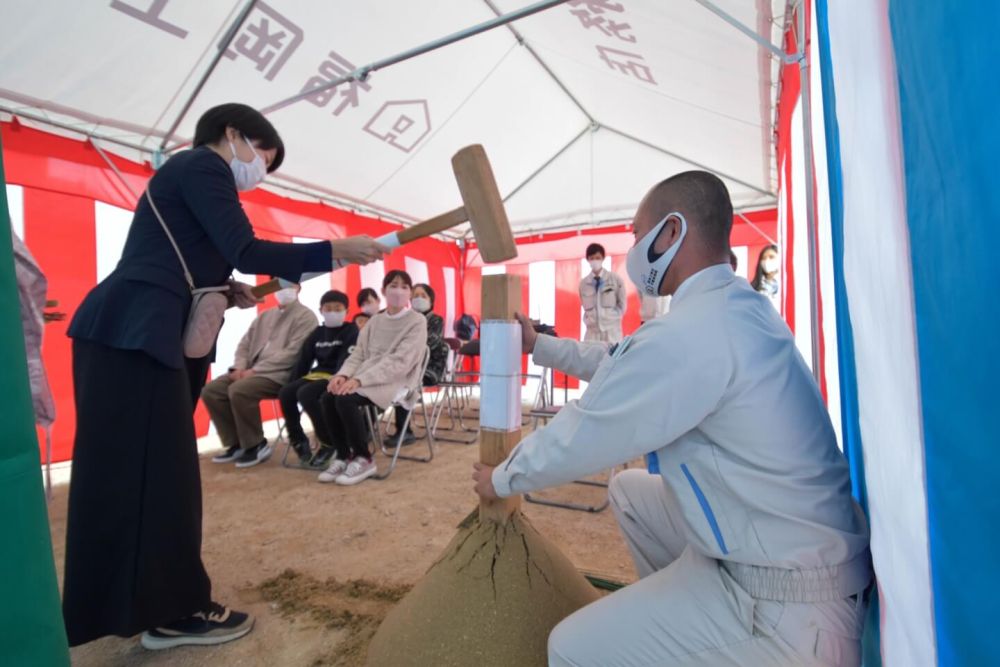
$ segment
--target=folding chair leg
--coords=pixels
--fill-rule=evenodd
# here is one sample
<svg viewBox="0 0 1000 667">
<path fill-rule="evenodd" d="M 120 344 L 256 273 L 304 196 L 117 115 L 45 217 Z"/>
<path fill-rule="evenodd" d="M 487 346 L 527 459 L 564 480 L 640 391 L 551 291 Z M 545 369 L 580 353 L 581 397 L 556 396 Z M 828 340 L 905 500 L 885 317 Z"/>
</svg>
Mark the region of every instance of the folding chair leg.
<svg viewBox="0 0 1000 667">
<path fill-rule="evenodd" d="M 606 494 L 604 502 L 598 505 L 588 505 L 566 501 L 554 500 L 539 497 L 535 497 L 530 494 L 524 494 L 524 499 L 530 503 L 576 511 L 581 511 L 591 513 L 599 513 L 605 510 L 610 504 L 610 499 Z M 594 481 L 590 480 L 577 480 L 572 483 L 576 484 L 605 488 L 607 488 L 614 473 L 615 468 L 611 468 L 608 473 L 607 482 Z"/>
<path fill-rule="evenodd" d="M 376 474 L 374 478 L 380 480 L 388 479 L 400 459 L 424 463 L 432 461 L 434 457 L 434 435 L 430 429 L 425 429 L 425 434 L 428 444 L 428 456 L 413 456 L 401 454 L 403 437 L 416 409 L 410 411 L 405 420 L 401 431 L 397 436 L 396 446 L 391 455 L 386 447 L 380 431 L 376 431 L 373 435 L 379 450 L 387 457 L 391 456 L 390 466 L 385 473 Z M 427 413 L 426 404 L 421 397 L 420 406 L 423 412 L 425 423 L 429 423 Z M 371 412 L 366 409 L 366 417 L 372 425 Z"/>
</svg>

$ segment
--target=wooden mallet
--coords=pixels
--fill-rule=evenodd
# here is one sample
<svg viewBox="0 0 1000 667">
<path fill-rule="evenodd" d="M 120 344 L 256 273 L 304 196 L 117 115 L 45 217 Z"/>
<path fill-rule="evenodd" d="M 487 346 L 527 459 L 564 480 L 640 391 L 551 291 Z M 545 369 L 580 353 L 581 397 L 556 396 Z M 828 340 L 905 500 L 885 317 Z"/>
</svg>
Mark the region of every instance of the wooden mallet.
<svg viewBox="0 0 1000 667">
<path fill-rule="evenodd" d="M 409 242 L 434 235 L 468 221 L 484 261 L 490 263 L 501 262 L 516 257 L 517 251 L 509 223 L 494 177 L 490 163 L 482 146 L 477 144 L 462 148 L 452 158 L 453 169 L 464 205 L 455 209 L 396 232 L 392 232 L 376 239 L 384 245 L 394 248 Z M 252 288 L 253 294 L 258 298 L 274 292 L 289 284 L 277 278 Z M 302 280 L 325 274 L 316 273 L 302 275 Z"/>
</svg>

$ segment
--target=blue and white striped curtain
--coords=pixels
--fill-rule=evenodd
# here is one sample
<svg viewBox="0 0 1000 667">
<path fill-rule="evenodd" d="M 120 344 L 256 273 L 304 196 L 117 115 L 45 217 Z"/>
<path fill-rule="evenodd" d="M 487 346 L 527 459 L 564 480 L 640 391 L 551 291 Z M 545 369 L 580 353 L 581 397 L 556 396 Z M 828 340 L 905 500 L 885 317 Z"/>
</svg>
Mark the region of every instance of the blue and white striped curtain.
<svg viewBox="0 0 1000 667">
<path fill-rule="evenodd" d="M 834 293 L 822 297 L 835 300 L 843 442 L 855 474 L 856 491 L 866 503 L 872 526 L 872 548 L 879 588 L 881 660 L 891 667 L 934 665 L 973 667 L 1000 664 L 1000 652 L 992 644 L 1000 605 L 1000 411 L 995 387 L 1000 376 L 1000 305 L 992 240 L 1000 221 L 1000 184 L 996 162 L 1000 151 L 1000 48 L 995 35 L 1000 24 L 1000 3 L 990 0 L 956 3 L 904 0 L 816 1 L 813 37 L 813 66 L 821 65 L 820 105 L 814 107 L 825 121 L 825 162 L 816 168 L 828 188 Z M 879 662 L 878 649 L 865 658 L 869 666 Z"/>
</svg>

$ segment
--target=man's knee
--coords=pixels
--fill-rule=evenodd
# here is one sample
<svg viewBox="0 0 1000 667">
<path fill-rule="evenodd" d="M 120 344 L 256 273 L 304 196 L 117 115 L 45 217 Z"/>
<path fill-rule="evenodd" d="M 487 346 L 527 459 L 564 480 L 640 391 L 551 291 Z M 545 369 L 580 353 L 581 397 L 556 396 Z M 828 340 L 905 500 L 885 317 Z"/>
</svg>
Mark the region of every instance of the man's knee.
<svg viewBox="0 0 1000 667">
<path fill-rule="evenodd" d="M 548 639 L 548 667 L 576 667 L 581 664 L 576 654 L 578 650 L 577 631 L 574 626 L 572 615 L 558 624 L 551 632 Z"/>
<path fill-rule="evenodd" d="M 241 404 L 255 403 L 265 398 L 259 386 L 248 378 L 231 383 L 228 388 L 228 395 L 231 402 Z"/>
<path fill-rule="evenodd" d="M 629 469 L 618 473 L 613 476 L 610 482 L 608 491 L 610 504 L 615 512 L 621 512 L 631 505 L 628 499 L 630 489 L 636 484 L 638 479 L 648 477 L 649 473 L 645 470 L 633 469 Z"/>
<path fill-rule="evenodd" d="M 201 391 L 201 398 L 207 403 L 217 403 L 228 398 L 228 389 L 226 381 L 222 378 L 218 378 L 204 385 Z"/>
</svg>

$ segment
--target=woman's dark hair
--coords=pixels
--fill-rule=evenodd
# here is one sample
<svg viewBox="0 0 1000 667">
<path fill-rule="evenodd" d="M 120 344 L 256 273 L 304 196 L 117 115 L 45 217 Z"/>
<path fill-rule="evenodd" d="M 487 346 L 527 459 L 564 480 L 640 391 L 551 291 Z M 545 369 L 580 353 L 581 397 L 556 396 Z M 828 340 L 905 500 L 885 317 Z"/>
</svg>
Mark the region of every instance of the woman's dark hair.
<svg viewBox="0 0 1000 667">
<path fill-rule="evenodd" d="M 418 288 L 423 289 L 427 294 L 431 303 L 431 309 L 433 309 L 435 304 L 436 298 L 435 292 L 431 286 L 425 283 L 418 283 L 413 286 L 414 291 Z"/>
<path fill-rule="evenodd" d="M 601 244 L 595 243 L 590 243 L 586 249 L 585 258 L 589 258 L 593 255 L 599 254 L 603 257 L 607 256 L 604 248 Z"/>
<path fill-rule="evenodd" d="M 760 252 L 757 260 L 754 278 L 751 282 L 752 287 L 756 290 L 760 289 L 763 280 L 765 276 L 762 266 L 763 257 L 766 252 L 771 251 L 778 252 L 777 246 L 773 244 L 768 244 Z"/>
<path fill-rule="evenodd" d="M 276 149 L 276 155 L 268 169 L 268 173 L 276 171 L 282 164 L 285 154 L 284 145 L 276 129 L 260 112 L 245 104 L 229 103 L 213 107 L 205 112 L 199 119 L 196 125 L 193 147 L 214 144 L 224 138 L 227 128 L 231 127 L 238 131 L 249 141 L 257 141 L 257 147 L 265 150 Z"/>
<path fill-rule="evenodd" d="M 405 285 L 413 289 L 413 284 L 411 276 L 405 271 L 401 270 L 390 270 L 383 279 L 382 285 L 383 289 L 387 288 L 397 277 L 401 278 Z"/>
<path fill-rule="evenodd" d="M 366 301 L 373 299 L 377 302 L 380 302 L 380 295 L 372 288 L 365 287 L 359 291 L 356 299 L 358 307 L 362 307 Z"/>
</svg>

